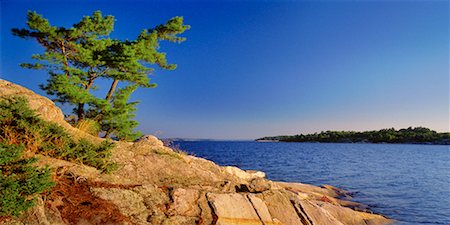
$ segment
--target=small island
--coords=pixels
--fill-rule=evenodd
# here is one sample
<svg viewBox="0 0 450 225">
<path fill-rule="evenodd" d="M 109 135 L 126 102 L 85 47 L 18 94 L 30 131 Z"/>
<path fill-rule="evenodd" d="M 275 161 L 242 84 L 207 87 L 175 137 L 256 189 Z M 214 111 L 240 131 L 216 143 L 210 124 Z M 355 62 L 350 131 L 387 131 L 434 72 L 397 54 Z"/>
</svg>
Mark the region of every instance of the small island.
<svg viewBox="0 0 450 225">
<path fill-rule="evenodd" d="M 274 142 L 309 142 L 332 143 L 391 143 L 414 144 L 427 144 L 446 145 L 450 145 L 450 133 L 440 133 L 425 127 L 411 127 L 397 130 L 393 128 L 387 129 L 383 129 L 376 131 L 365 131 L 361 132 L 353 131 L 324 131 L 319 133 L 309 134 L 289 135 L 266 137 L 256 139 L 256 141 L 263 142 L 273 141 Z"/>
</svg>

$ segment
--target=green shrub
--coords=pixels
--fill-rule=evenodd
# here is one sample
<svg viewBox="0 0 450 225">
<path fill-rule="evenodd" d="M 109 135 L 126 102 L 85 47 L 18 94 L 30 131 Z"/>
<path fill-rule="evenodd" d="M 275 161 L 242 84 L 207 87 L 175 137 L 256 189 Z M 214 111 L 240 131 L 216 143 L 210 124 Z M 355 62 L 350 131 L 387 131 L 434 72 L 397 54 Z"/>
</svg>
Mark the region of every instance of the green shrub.
<svg viewBox="0 0 450 225">
<path fill-rule="evenodd" d="M 37 161 L 37 158 L 23 158 L 23 146 L 9 145 L 4 143 L 0 143 L 0 216 L 19 216 L 21 212 L 22 212 L 35 205 L 36 196 L 46 190 L 48 190 L 55 184 L 51 181 L 50 172 L 48 168 L 38 168 L 31 165 Z"/>
<path fill-rule="evenodd" d="M 9 144 L 19 145 L 23 145 L 26 152 L 37 153 L 56 158 L 84 164 L 95 167 L 104 172 L 112 172 L 117 166 L 109 160 L 113 143 L 108 141 L 105 141 L 98 145 L 92 143 L 83 139 L 76 141 L 61 127 L 55 123 L 45 121 L 39 118 L 34 111 L 29 108 L 27 101 L 23 98 L 14 97 L 12 98 L 0 100 L 0 142 L 5 142 Z"/>
<path fill-rule="evenodd" d="M 118 166 L 110 161 L 111 153 L 110 149 L 113 147 L 113 143 L 108 141 L 104 141 L 98 146 L 94 145 L 86 140 L 81 140 L 74 145 L 69 147 L 67 151 L 63 152 L 62 157 L 67 160 L 71 161 L 78 162 L 98 168 L 103 172 L 109 173 L 114 171 Z"/>
</svg>

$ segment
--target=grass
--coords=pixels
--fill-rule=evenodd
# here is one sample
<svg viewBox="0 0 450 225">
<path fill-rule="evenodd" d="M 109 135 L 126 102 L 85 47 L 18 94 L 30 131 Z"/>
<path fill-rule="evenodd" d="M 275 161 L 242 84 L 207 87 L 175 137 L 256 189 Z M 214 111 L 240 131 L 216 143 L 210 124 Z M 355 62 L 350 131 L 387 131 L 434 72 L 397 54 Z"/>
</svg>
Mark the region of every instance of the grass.
<svg viewBox="0 0 450 225">
<path fill-rule="evenodd" d="M 79 130 L 92 135 L 97 137 L 100 131 L 100 126 L 98 122 L 94 120 L 90 119 L 81 119 L 83 120 L 79 120 L 75 125 L 75 127 Z"/>
<path fill-rule="evenodd" d="M 84 139 L 76 140 L 61 127 L 55 123 L 45 121 L 38 117 L 36 113 L 28 107 L 27 101 L 23 98 L 14 97 L 12 98 L 0 100 L 0 141 L 8 144 L 17 146 L 22 145 L 26 154 L 39 154 L 95 167 L 103 172 L 112 172 L 117 166 L 109 160 L 113 143 L 109 141 L 104 141 L 99 144 L 94 144 Z"/>
<path fill-rule="evenodd" d="M 172 157 L 178 159 L 183 160 L 182 156 L 180 154 L 186 153 L 182 152 L 184 153 L 174 152 L 168 151 L 164 149 L 163 149 L 158 148 L 153 150 L 155 154 L 164 156 L 163 155 Z"/>
</svg>

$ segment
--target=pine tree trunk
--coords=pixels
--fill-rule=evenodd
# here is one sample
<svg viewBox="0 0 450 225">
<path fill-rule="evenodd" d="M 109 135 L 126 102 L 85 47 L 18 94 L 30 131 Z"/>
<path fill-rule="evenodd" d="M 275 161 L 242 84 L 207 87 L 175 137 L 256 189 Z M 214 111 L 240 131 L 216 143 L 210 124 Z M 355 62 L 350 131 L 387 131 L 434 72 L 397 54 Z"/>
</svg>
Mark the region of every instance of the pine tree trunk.
<svg viewBox="0 0 450 225">
<path fill-rule="evenodd" d="M 84 119 L 85 116 L 84 107 L 85 104 L 83 103 L 79 103 L 78 105 L 77 114 L 78 116 L 78 120 Z M 93 83 L 93 79 L 92 76 L 89 80 L 89 82 L 86 86 L 85 88 L 88 92 L 91 87 Z"/>
<path fill-rule="evenodd" d="M 79 102 L 77 111 L 78 119 L 79 120 L 84 119 L 85 115 L 84 110 L 84 103 L 80 103 Z"/>
<path fill-rule="evenodd" d="M 61 41 L 61 49 L 63 56 L 64 60 L 63 63 L 65 67 L 64 69 L 66 74 L 66 77 L 70 77 L 69 70 L 69 66 L 68 62 L 67 55 L 64 43 L 64 41 Z"/>
<path fill-rule="evenodd" d="M 89 80 L 88 84 L 86 85 L 85 89 L 89 91 L 89 90 L 91 87 L 93 83 L 94 79 L 91 77 Z"/>
<path fill-rule="evenodd" d="M 108 101 L 110 100 L 114 92 L 119 80 L 118 79 L 114 79 L 114 80 L 111 86 L 105 99 Z"/>
</svg>

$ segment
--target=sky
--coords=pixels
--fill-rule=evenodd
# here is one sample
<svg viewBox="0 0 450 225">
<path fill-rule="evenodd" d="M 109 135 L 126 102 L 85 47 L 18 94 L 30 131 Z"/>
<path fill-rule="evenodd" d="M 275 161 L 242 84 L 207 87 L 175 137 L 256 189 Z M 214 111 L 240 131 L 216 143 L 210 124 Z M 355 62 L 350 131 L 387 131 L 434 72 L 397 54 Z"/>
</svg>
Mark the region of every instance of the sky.
<svg viewBox="0 0 450 225">
<path fill-rule="evenodd" d="M 179 65 L 175 71 L 156 70 L 150 79 L 159 86 L 153 89 L 140 89 L 133 94 L 133 100 L 141 100 L 135 117 L 140 123 L 138 130 L 165 138 L 194 138 L 236 140 L 251 139 L 267 136 L 318 132 L 328 130 L 354 130 L 358 131 L 422 126 L 443 132 L 449 132 L 449 1 L 194 1 L 47 1 L 1 0 L 1 49 L 0 78 L 22 85 L 40 94 L 44 94 L 38 85 L 45 82 L 48 76 L 45 72 L 23 69 L 18 64 L 31 61 L 31 55 L 44 51 L 35 41 L 21 39 L 10 34 L 11 28 L 26 28 L 26 11 L 36 11 L 57 26 L 70 27 L 84 16 L 98 10 L 115 17 L 115 28 L 110 36 L 123 40 L 134 40 L 141 30 L 163 23 L 175 16 L 182 16 L 191 29 L 183 34 L 188 40 L 180 44 L 162 43 L 160 51 L 167 52 L 168 61 Z"/>
</svg>

